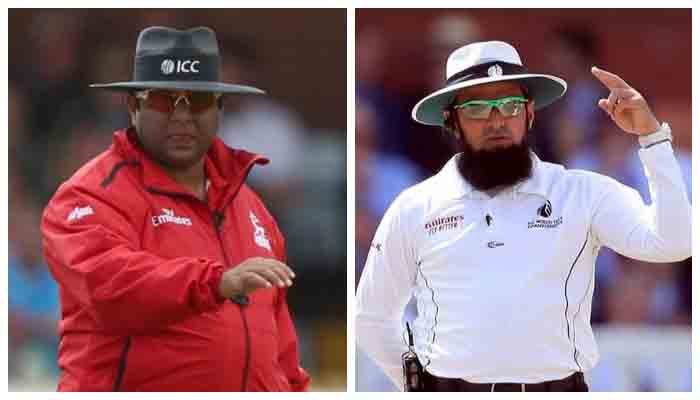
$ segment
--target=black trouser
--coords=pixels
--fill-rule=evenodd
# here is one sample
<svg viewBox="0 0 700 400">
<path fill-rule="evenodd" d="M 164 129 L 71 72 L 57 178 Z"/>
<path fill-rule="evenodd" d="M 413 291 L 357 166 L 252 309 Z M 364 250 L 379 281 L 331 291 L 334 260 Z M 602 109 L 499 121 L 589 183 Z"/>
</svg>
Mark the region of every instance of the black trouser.
<svg viewBox="0 0 700 400">
<path fill-rule="evenodd" d="M 577 372 L 563 379 L 532 384 L 508 383 L 471 383 L 461 379 L 455 378 L 443 378 L 434 376 L 425 371 L 424 375 L 425 381 L 425 391 L 442 392 L 519 392 L 523 391 L 530 392 L 585 392 L 589 391 L 582 372 Z"/>
</svg>

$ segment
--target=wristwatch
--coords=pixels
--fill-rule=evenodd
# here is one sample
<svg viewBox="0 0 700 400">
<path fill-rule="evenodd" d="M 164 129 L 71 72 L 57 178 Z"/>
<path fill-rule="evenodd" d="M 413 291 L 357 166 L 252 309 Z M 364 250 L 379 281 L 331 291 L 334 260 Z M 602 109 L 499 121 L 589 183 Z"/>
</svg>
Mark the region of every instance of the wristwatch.
<svg viewBox="0 0 700 400">
<path fill-rule="evenodd" d="M 647 135 L 641 136 L 640 135 L 638 139 L 641 146 L 646 149 L 661 143 L 667 142 L 671 143 L 673 138 L 671 128 L 667 122 L 663 122 L 659 130 L 653 133 Z"/>
</svg>

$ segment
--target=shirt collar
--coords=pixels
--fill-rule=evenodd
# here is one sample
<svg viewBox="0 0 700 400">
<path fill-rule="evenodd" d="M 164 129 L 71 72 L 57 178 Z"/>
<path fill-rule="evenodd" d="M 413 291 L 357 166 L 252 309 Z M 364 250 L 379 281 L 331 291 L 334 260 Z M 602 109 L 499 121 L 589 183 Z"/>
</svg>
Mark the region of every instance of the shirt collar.
<svg viewBox="0 0 700 400">
<path fill-rule="evenodd" d="M 472 197 L 480 196 L 485 197 L 484 193 L 476 189 L 468 182 L 463 178 L 458 168 L 458 161 L 463 153 L 458 153 L 451 158 L 443 167 L 437 175 L 442 187 L 441 193 L 448 198 L 453 199 L 461 198 L 465 196 Z M 532 173 L 531 177 L 504 191 L 507 193 L 524 193 L 538 195 L 546 199 L 549 187 L 545 167 L 540 159 L 534 152 L 530 152 L 533 163 Z"/>
<path fill-rule="evenodd" d="M 217 136 L 205 156 L 205 173 L 212 187 L 224 198 L 223 202 L 236 193 L 245 180 L 252 166 L 256 164 L 267 164 L 270 160 L 259 155 L 241 150 L 227 147 Z M 129 136 L 128 129 L 123 129 L 116 132 L 113 136 L 113 143 L 117 150 L 125 159 L 138 162 L 141 166 L 141 178 L 144 186 L 164 192 L 183 194 L 190 193 L 172 178 L 154 161 L 147 156 L 141 148 Z"/>
<path fill-rule="evenodd" d="M 518 193 L 525 193 L 538 195 L 546 199 L 547 198 L 551 181 L 547 173 L 547 169 L 544 164 L 534 152 L 530 152 L 533 163 L 533 168 L 531 177 L 522 182 L 521 182 L 514 187 L 514 191 Z"/>
</svg>

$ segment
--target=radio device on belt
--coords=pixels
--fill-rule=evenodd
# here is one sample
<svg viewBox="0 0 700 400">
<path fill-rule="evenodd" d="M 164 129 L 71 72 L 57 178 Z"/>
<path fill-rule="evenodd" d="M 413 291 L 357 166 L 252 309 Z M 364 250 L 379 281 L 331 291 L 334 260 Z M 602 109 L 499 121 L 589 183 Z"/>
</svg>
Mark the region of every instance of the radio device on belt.
<svg viewBox="0 0 700 400">
<path fill-rule="evenodd" d="M 402 354 L 402 360 L 404 380 L 404 391 L 409 392 L 421 392 L 425 391 L 424 386 L 424 375 L 423 368 L 414 349 L 413 337 L 408 321 L 406 324 L 408 334 L 409 346 L 409 350 Z"/>
</svg>

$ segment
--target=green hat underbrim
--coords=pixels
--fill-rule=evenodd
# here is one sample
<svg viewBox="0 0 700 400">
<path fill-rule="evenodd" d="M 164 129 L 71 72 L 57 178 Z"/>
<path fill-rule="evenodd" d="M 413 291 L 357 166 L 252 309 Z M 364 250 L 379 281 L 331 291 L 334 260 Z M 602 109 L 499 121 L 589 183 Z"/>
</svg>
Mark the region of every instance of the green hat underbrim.
<svg viewBox="0 0 700 400">
<path fill-rule="evenodd" d="M 551 104 L 563 96 L 567 89 L 567 83 L 562 79 L 551 75 L 531 74 L 519 74 L 517 75 L 505 75 L 498 77 L 485 77 L 456 83 L 434 92 L 419 101 L 412 110 L 412 116 L 415 121 L 426 125 L 443 126 L 444 122 L 443 112 L 453 101 L 458 91 L 465 88 L 492 83 L 514 81 L 528 87 L 528 97 L 534 101 L 536 111 Z"/>
</svg>

